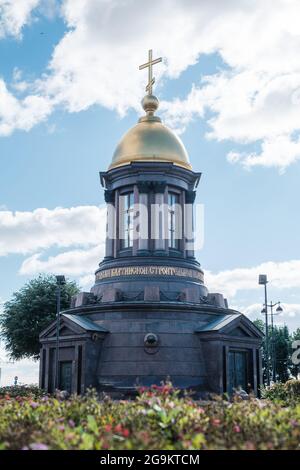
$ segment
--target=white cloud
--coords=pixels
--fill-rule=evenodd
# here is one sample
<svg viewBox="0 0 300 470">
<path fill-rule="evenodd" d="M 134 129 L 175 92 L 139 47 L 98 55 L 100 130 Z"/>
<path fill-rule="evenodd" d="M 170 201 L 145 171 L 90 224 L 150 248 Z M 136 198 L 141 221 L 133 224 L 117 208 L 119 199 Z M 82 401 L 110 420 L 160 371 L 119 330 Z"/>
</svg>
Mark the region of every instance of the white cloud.
<svg viewBox="0 0 300 470">
<path fill-rule="evenodd" d="M 292 303 L 281 303 L 281 307 L 283 308 L 283 313 L 277 314 L 276 310 L 276 306 L 273 310 L 274 315 L 273 319 L 274 321 L 274 325 L 280 327 L 286 325 L 289 327 L 290 331 L 293 331 L 299 328 L 300 312 L 300 304 Z M 261 311 L 263 307 L 262 304 L 256 303 L 248 305 L 231 305 L 231 308 L 235 309 L 245 314 L 251 320 L 261 319 L 264 323 L 265 319 L 265 314 L 262 314 Z M 270 308 L 268 311 L 269 315 L 271 313 Z M 269 320 L 271 323 L 271 319 L 269 316 Z"/>
<path fill-rule="evenodd" d="M 28 359 L 24 359 L 19 361 L 12 362 L 8 357 L 5 350 L 4 345 L 0 343 L 0 386 L 8 386 L 14 384 L 14 378 L 18 376 L 18 384 L 37 384 L 39 377 L 39 362 Z"/>
<path fill-rule="evenodd" d="M 9 136 L 13 131 L 18 129 L 21 130 L 29 131 L 33 126 L 47 118 L 51 112 L 52 108 L 50 101 L 46 97 L 32 94 L 27 96 L 23 99 L 18 100 L 13 94 L 9 92 L 4 81 L 0 77 L 0 136 Z M 18 82 L 18 85 L 23 84 L 23 88 L 25 82 Z"/>
<path fill-rule="evenodd" d="M 30 212 L 22 212 L 0 211 L 0 255 L 34 253 L 23 261 L 19 270 L 20 275 L 33 275 L 43 272 L 57 272 L 68 275 L 78 277 L 80 285 L 85 288 L 93 282 L 93 274 L 98 264 L 104 255 L 106 218 L 106 207 L 88 206 L 80 206 L 71 208 L 56 208 L 52 210 L 40 208 Z M 49 256 L 46 251 L 52 247 L 56 247 L 60 249 L 69 248 L 73 249 Z"/>
<path fill-rule="evenodd" d="M 43 272 L 58 272 L 61 274 L 71 275 L 76 276 L 95 271 L 97 265 L 104 256 L 104 244 L 103 244 L 84 250 L 71 250 L 54 256 L 50 256 L 47 260 L 41 260 L 41 254 L 35 254 L 25 260 L 22 264 L 19 273 L 22 274 L 31 275 Z"/>
<path fill-rule="evenodd" d="M 52 210 L 41 208 L 35 210 L 31 212 L 22 212 L 0 211 L 0 256 L 12 253 L 35 253 L 42 249 L 47 249 L 54 246 L 58 247 L 87 246 L 97 245 L 103 243 L 105 235 L 105 228 L 106 208 L 93 206 L 80 206 L 71 208 L 56 208 Z M 36 264 L 38 261 L 38 257 L 36 257 Z"/>
<path fill-rule="evenodd" d="M 205 271 L 206 284 L 210 291 L 220 292 L 232 299 L 239 291 L 246 290 L 251 290 L 258 289 L 258 274 L 267 274 L 269 280 L 274 288 L 300 288 L 300 260 L 290 260 L 292 261 L 280 262 L 266 262 L 254 267 L 248 268 L 238 268 L 231 270 L 220 271 L 219 273 L 215 274 L 208 271 Z"/>
<path fill-rule="evenodd" d="M 240 11 L 237 0 L 225 1 L 223 5 L 216 1 L 201 3 L 190 0 L 182 0 L 175 3 L 168 0 L 154 0 L 150 3 L 128 0 L 120 1 L 92 0 L 64 0 L 62 11 L 69 30 L 56 47 L 49 66 L 50 72 L 48 79 L 40 83 L 41 89 L 47 91 L 57 103 L 63 103 L 71 111 L 79 111 L 97 103 L 122 113 L 132 106 L 141 112 L 139 102 L 144 93 L 147 73 L 138 71 L 138 65 L 146 61 L 147 50 L 152 47 L 157 55 L 162 55 L 165 59 L 165 63 L 156 68 L 155 74 L 158 82 L 160 77 L 178 77 L 187 67 L 196 63 L 200 53 L 214 52 L 217 48 L 213 23 L 233 23 Z"/>
<path fill-rule="evenodd" d="M 279 135 L 272 138 L 266 138 L 262 143 L 260 153 L 255 152 L 251 153 L 243 152 L 230 152 L 227 156 L 228 160 L 232 163 L 240 162 L 246 168 L 250 168 L 254 166 L 277 167 L 282 173 L 287 166 L 300 159 L 300 136 L 295 139 L 290 135 Z"/>
<path fill-rule="evenodd" d="M 81 276 L 78 281 L 80 286 L 83 291 L 85 291 L 89 290 L 92 285 L 94 284 L 95 280 L 95 275 L 93 274 L 86 274 L 88 275 Z M 93 273 L 95 270 L 96 269 L 93 269 Z"/>
<path fill-rule="evenodd" d="M 26 24 L 30 22 L 31 18 L 31 14 L 34 9 L 38 6 L 40 0 L 0 0 L 0 39 L 6 36 L 13 36 L 20 37 L 22 28 Z"/>
<path fill-rule="evenodd" d="M 202 61 L 203 54 L 218 53 L 223 62 L 219 71 L 195 83 L 185 99 L 162 103 L 161 112 L 171 126 L 182 131 L 192 119 L 205 116 L 206 110 L 210 112 L 208 137 L 219 140 L 228 140 L 240 144 L 238 149 L 233 148 L 227 157 L 232 164 L 238 162 L 247 167 L 261 166 L 278 167 L 281 171 L 300 158 L 300 145 L 297 133 L 300 128 L 300 41 L 298 21 L 300 14 L 300 4 L 298 0 L 268 0 L 262 1 L 233 0 L 202 2 L 191 0 L 154 0 L 149 3 L 136 0 L 64 0 L 61 11 L 68 31 L 56 46 L 47 71 L 34 85 L 36 96 L 45 101 L 46 112 L 34 116 L 28 128 L 46 117 L 55 106 L 62 106 L 71 112 L 83 111 L 96 103 L 123 114 L 132 107 L 141 111 L 139 103 L 146 80 L 146 73 L 138 71 L 138 65 L 146 60 L 146 52 L 151 46 L 157 55 L 162 55 L 166 61 L 155 70 L 157 82 L 161 85 L 166 78 L 176 78 L 190 66 Z M 27 128 L 18 123 L 18 112 L 1 134 L 10 133 L 15 128 Z M 259 151 L 240 150 L 241 144 L 255 144 L 262 147 Z"/>
</svg>

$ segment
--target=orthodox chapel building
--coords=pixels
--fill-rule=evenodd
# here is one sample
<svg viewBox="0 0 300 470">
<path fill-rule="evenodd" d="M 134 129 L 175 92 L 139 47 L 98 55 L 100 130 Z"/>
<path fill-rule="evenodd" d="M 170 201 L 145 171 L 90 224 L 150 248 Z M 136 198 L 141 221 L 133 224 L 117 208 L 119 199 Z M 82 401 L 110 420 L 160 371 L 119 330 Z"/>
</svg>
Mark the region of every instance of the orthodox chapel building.
<svg viewBox="0 0 300 470">
<path fill-rule="evenodd" d="M 158 99 L 152 94 L 152 66 L 162 59 L 152 60 L 152 51 L 149 51 L 149 60 L 139 68 L 148 68 L 149 79 L 142 105 L 145 112 L 136 125 L 124 135 L 117 146 L 108 169 L 99 175 L 107 206 L 106 252 L 95 273 L 95 283 L 89 292 L 82 292 L 73 298 L 69 309 L 61 312 L 59 320 L 59 337 L 57 338 L 57 321 L 53 322 L 40 335 L 41 348 L 40 359 L 40 386 L 50 392 L 55 390 L 57 372 L 59 389 L 81 394 L 90 386 L 118 398 L 135 394 L 137 386 L 148 386 L 170 380 L 176 388 L 193 390 L 196 396 L 203 397 L 210 393 L 230 393 L 239 388 L 257 394 L 261 381 L 261 350 L 262 334 L 248 318 L 238 311 L 230 309 L 222 294 L 208 291 L 204 281 L 204 273 L 194 253 L 193 207 L 201 173 L 192 170 L 186 149 L 180 139 L 164 124 L 156 113 L 159 105 Z"/>
</svg>

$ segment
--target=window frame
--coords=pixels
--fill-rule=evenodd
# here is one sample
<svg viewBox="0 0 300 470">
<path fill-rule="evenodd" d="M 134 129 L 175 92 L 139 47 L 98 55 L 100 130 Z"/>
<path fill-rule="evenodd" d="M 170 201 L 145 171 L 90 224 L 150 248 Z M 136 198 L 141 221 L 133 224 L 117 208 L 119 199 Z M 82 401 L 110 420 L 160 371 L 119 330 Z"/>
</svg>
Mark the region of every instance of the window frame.
<svg viewBox="0 0 300 470">
<path fill-rule="evenodd" d="M 180 214 L 176 214 L 176 205 L 181 206 L 181 193 L 175 190 L 171 189 L 172 190 L 168 190 L 168 201 L 167 199 L 168 205 L 168 250 L 180 251 L 181 242 L 181 238 L 175 238 L 176 233 L 178 228 L 177 223 L 179 226 L 179 220 Z M 170 205 L 170 197 L 175 199 Z M 172 209 L 170 208 L 175 207 Z"/>
<path fill-rule="evenodd" d="M 122 219 L 122 236 L 119 237 L 119 247 L 120 251 L 125 251 L 133 249 L 133 232 L 134 226 L 133 222 L 134 214 L 134 192 L 133 188 L 129 188 L 119 193 L 119 198 L 121 197 L 126 198 L 124 207 L 119 213 L 119 227 Z"/>
</svg>

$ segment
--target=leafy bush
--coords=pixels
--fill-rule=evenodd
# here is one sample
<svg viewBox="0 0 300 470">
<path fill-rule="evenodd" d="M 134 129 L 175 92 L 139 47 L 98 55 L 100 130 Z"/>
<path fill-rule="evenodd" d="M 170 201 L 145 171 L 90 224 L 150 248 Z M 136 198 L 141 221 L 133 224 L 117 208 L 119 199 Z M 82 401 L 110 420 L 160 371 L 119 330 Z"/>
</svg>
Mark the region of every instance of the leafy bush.
<svg viewBox="0 0 300 470">
<path fill-rule="evenodd" d="M 295 404 L 300 403 L 300 380 L 291 379 L 284 383 L 279 382 L 274 384 L 269 387 L 264 388 L 262 391 L 262 397 L 269 400 L 276 401 L 282 405 L 291 405 Z"/>
<path fill-rule="evenodd" d="M 11 397 L 9 398 L 13 398 L 20 397 L 18 398 L 25 397 L 38 398 L 46 395 L 46 392 L 45 392 L 36 385 L 15 385 L 17 386 L 12 386 L 0 387 L 0 398 L 7 396 Z"/>
<path fill-rule="evenodd" d="M 220 400 L 201 403 L 193 400 L 188 396 L 180 397 L 178 392 L 167 385 L 141 390 L 137 398 L 131 401 L 113 401 L 106 397 L 101 401 L 93 390 L 83 397 L 75 396 L 65 400 L 47 396 L 38 397 L 1 395 L 0 400 L 0 449 L 169 449 L 173 450 L 186 449 L 299 449 L 300 435 L 300 405 L 283 408 L 276 403 L 254 399 L 247 401 L 236 399 L 232 402 Z"/>
</svg>

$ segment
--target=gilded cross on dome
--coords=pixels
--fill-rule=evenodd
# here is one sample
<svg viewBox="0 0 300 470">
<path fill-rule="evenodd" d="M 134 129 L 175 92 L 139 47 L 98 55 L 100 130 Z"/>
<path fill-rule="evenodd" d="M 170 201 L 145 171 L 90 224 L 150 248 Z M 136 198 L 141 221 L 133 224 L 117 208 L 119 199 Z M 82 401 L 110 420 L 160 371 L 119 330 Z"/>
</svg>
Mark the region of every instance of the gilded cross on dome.
<svg viewBox="0 0 300 470">
<path fill-rule="evenodd" d="M 152 95 L 152 87 L 155 82 L 155 79 L 152 75 L 152 66 L 162 61 L 162 57 L 152 60 L 152 49 L 148 51 L 148 62 L 139 66 L 139 70 L 141 70 L 145 68 L 148 68 L 148 83 L 146 87 L 146 91 L 148 92 L 148 95 Z"/>
</svg>

